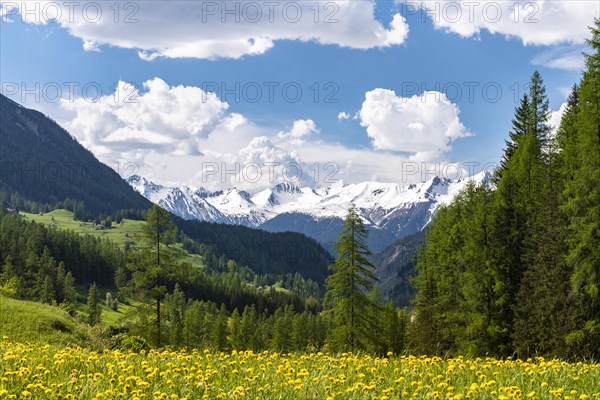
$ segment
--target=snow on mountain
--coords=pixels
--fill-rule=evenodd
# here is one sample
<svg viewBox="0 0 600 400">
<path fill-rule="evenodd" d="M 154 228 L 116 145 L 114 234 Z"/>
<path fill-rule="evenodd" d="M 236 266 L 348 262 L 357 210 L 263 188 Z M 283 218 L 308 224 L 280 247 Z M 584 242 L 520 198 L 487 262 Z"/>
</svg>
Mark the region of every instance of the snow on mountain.
<svg viewBox="0 0 600 400">
<path fill-rule="evenodd" d="M 489 174 L 484 172 L 467 179 L 457 180 L 435 177 L 423 183 L 408 185 L 392 183 L 366 182 L 345 185 L 341 181 L 325 189 L 300 188 L 291 182 L 285 182 L 253 194 L 233 188 L 213 193 L 203 188 L 169 187 L 156 184 L 138 176 L 133 176 L 127 179 L 131 186 L 151 201 L 182 218 L 259 227 L 272 231 L 292 230 L 305 233 L 323 242 L 331 239 L 352 204 L 356 206 L 377 240 L 376 247 L 382 247 L 395 238 L 400 238 L 423 229 L 429 222 L 439 207 L 449 203 L 471 179 L 478 185 L 489 179 Z M 324 237 L 323 230 L 328 232 Z"/>
</svg>

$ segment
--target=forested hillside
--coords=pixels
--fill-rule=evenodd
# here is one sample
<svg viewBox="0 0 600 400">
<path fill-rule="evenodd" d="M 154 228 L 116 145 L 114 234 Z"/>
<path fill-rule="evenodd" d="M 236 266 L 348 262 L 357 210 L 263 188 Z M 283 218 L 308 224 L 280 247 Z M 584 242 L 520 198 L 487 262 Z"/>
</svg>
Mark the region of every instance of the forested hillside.
<svg viewBox="0 0 600 400">
<path fill-rule="evenodd" d="M 107 214 L 122 209 L 149 209 L 152 203 L 129 187 L 114 170 L 99 162 L 92 153 L 86 150 L 67 132 L 56 123 L 38 111 L 27 109 L 0 94 L 0 169 L 0 190 L 9 193 L 18 193 L 22 198 L 46 204 L 54 204 L 69 199 L 83 202 L 88 215 L 93 216 L 103 213 Z"/>
<path fill-rule="evenodd" d="M 215 253 L 235 260 L 242 265 L 247 265 L 258 274 L 276 274 L 299 273 L 304 277 L 322 284 L 328 274 L 327 268 L 333 260 L 332 256 L 315 240 L 298 233 L 292 232 L 273 233 L 237 225 L 231 225 L 185 220 L 173 216 L 176 226 L 189 237 L 212 248 Z"/>
<path fill-rule="evenodd" d="M 414 332 L 415 350 L 430 353 L 518 355 L 524 357 L 536 354 L 559 356 L 597 357 L 600 353 L 600 20 L 596 20 L 590 45 L 594 53 L 586 56 L 586 66 L 581 82 L 573 87 L 558 132 L 554 135 L 549 124 L 550 111 L 543 81 L 538 71 L 531 76 L 530 88 L 515 111 L 513 125 L 501 165 L 495 176 L 495 187 L 470 187 L 449 206 L 438 213 L 418 258 L 416 317 Z"/>
</svg>

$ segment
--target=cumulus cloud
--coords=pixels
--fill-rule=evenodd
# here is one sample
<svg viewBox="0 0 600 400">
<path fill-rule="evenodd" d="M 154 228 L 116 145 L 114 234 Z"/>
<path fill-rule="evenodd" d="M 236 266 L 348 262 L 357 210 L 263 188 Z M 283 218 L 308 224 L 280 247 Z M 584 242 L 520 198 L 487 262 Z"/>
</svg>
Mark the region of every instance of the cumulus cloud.
<svg viewBox="0 0 600 400">
<path fill-rule="evenodd" d="M 427 97 L 437 101 L 430 103 L 417 97 L 403 99 L 386 89 L 377 89 L 367 93 L 359 117 L 373 141 L 373 145 L 358 148 L 342 143 L 328 141 L 315 121 L 309 118 L 293 120 L 285 130 L 256 124 L 240 114 L 229 111 L 229 105 L 215 95 L 190 86 L 171 86 L 157 77 L 144 83 L 143 88 L 138 88 L 121 81 L 115 92 L 94 102 L 87 99 L 65 100 L 59 103 L 59 122 L 102 161 L 112 166 L 118 166 L 124 176 L 137 172 L 157 182 L 201 186 L 216 190 L 235 186 L 250 191 L 256 191 L 283 181 L 293 181 L 300 185 L 313 186 L 327 186 L 339 180 L 354 182 L 373 180 L 410 183 L 402 177 L 406 164 L 442 161 L 451 141 L 469 134 L 458 119 L 458 108 L 441 95 Z M 206 177 L 205 168 L 208 164 L 222 173 Z M 412 175 L 407 179 L 422 180 L 422 175 Z M 259 179 L 254 179 L 257 166 L 260 171 Z M 123 169 L 127 165 L 136 165 L 135 169 Z"/>
<path fill-rule="evenodd" d="M 302 143 L 304 138 L 313 134 L 317 134 L 321 131 L 317 127 L 314 121 L 310 119 L 304 120 L 296 120 L 289 131 L 282 131 L 277 134 L 277 138 L 280 140 L 292 140 L 294 144 L 298 144 Z"/>
<path fill-rule="evenodd" d="M 560 43 L 583 43 L 585 38 L 589 36 L 588 26 L 593 25 L 593 17 L 600 15 L 600 3 L 596 1 L 580 0 L 523 0 L 507 1 L 483 0 L 475 2 L 446 0 L 442 1 L 437 0 L 417 2 L 431 17 L 436 27 L 466 37 L 478 36 L 484 29 L 491 33 L 517 38 L 525 45 L 552 45 Z M 417 3 L 406 0 L 397 0 L 411 10 Z"/>
<path fill-rule="evenodd" d="M 150 61 L 159 57 L 176 58 L 237 58 L 247 55 L 264 54 L 280 40 L 314 41 L 320 43 L 360 49 L 379 48 L 402 44 L 408 35 L 409 28 L 403 16 L 394 14 L 388 27 L 375 18 L 375 1 L 295 1 L 285 0 L 281 2 L 212 1 L 159 1 L 106 3 L 89 1 L 74 2 L 68 7 L 52 1 L 36 1 L 35 12 L 21 13 L 21 18 L 30 23 L 49 24 L 49 10 L 54 10 L 57 3 L 61 13 L 54 21 L 74 36 L 83 40 L 85 50 L 97 50 L 99 45 L 108 45 L 137 50 L 142 59 Z M 2 1 L 4 5 L 0 12 L 6 14 L 6 19 L 14 19 L 19 9 L 9 8 L 12 2 Z"/>
<path fill-rule="evenodd" d="M 351 115 L 345 112 L 340 112 L 337 117 L 338 120 L 346 120 L 351 118 Z"/>
<path fill-rule="evenodd" d="M 359 114 L 361 125 L 366 127 L 367 133 L 372 140 L 374 148 L 382 150 L 387 150 L 410 153 L 419 159 L 436 157 L 451 149 L 450 143 L 456 139 L 469 136 L 469 132 L 461 122 L 459 118 L 459 108 L 447 99 L 444 94 L 437 92 L 427 92 L 407 98 L 397 96 L 395 92 L 385 89 L 377 89 L 367 92 Z"/>
<path fill-rule="evenodd" d="M 104 96 L 93 102 L 88 99 L 80 98 L 73 101 L 62 99 L 62 107 L 73 113 L 73 118 L 67 121 L 66 126 L 85 146 L 95 152 L 105 153 L 110 150 L 124 152 L 135 149 L 153 149 L 180 154 L 201 154 L 199 139 L 206 137 L 220 123 L 233 123 L 239 118 L 234 115 L 226 119 L 224 115 L 229 105 L 221 101 L 213 94 L 196 87 L 182 86 L 171 87 L 161 79 L 156 78 L 143 83 L 144 92 L 125 82 L 119 82 L 114 94 Z"/>
</svg>

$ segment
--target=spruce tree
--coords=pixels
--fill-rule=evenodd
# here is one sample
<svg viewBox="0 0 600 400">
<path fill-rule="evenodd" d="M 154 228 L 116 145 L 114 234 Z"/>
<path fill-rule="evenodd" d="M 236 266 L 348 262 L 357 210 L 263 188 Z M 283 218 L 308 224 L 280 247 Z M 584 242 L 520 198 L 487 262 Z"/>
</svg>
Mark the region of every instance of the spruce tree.
<svg viewBox="0 0 600 400">
<path fill-rule="evenodd" d="M 594 53 L 586 55 L 586 65 L 579 91 L 579 109 L 576 120 L 576 143 L 573 150 L 577 157 L 577 169 L 572 172 L 572 179 L 566 182 L 566 191 L 568 197 L 564 208 L 569 219 L 570 236 L 567 261 L 574 271 L 571 280 L 573 285 L 574 293 L 579 299 L 584 315 L 576 328 L 567 337 L 569 343 L 578 347 L 581 355 L 597 354 L 600 347 L 600 199 L 600 19 L 597 18 L 591 30 L 592 36 L 588 43 Z"/>
<path fill-rule="evenodd" d="M 330 267 L 333 273 L 326 279 L 327 291 L 327 296 L 332 305 L 330 310 L 333 316 L 333 331 L 331 337 L 332 348 L 343 349 L 351 351 L 367 348 L 373 339 L 375 322 L 369 318 L 377 307 L 369 297 L 367 293 L 372 289 L 378 280 L 374 272 L 375 268 L 369 259 L 372 253 L 367 246 L 368 233 L 355 206 L 351 206 L 344 221 L 344 226 L 335 248 L 338 258 Z"/>
<path fill-rule="evenodd" d="M 509 140 L 505 140 L 506 146 L 500 162 L 500 167 L 496 172 L 495 177 L 496 181 L 501 178 L 501 174 L 507 167 L 509 161 L 514 153 L 517 141 L 528 132 L 530 132 L 532 128 L 531 126 L 532 122 L 532 105 L 529 98 L 529 94 L 525 93 L 522 98 L 519 107 L 516 108 L 514 118 L 512 121 L 512 128 L 509 134 Z"/>
<path fill-rule="evenodd" d="M 90 287 L 88 291 L 87 303 L 88 321 L 91 326 L 95 325 L 100 322 L 101 312 L 99 294 L 97 287 L 94 282 Z"/>
<path fill-rule="evenodd" d="M 44 279 L 43 280 L 42 288 L 40 294 L 40 301 L 47 304 L 51 304 L 56 298 L 55 289 L 54 291 L 54 286 L 50 277 L 46 275 Z"/>
<path fill-rule="evenodd" d="M 132 278 L 130 282 L 132 290 L 145 298 L 154 302 L 155 306 L 155 320 L 154 325 L 156 336 L 156 345 L 160 347 L 162 340 L 161 303 L 167 293 L 166 281 L 172 276 L 178 259 L 182 256 L 182 252 L 171 246 L 175 240 L 176 227 L 171 220 L 168 212 L 155 204 L 147 214 L 147 222 L 143 229 L 143 245 L 142 252 L 130 252 L 131 259 L 128 266 L 132 273 Z"/>
<path fill-rule="evenodd" d="M 226 309 L 224 305 L 222 305 L 214 320 L 214 323 L 211 328 L 211 343 L 215 350 L 220 351 L 224 351 L 228 349 L 228 342 L 227 338 L 228 330 L 228 314 Z"/>
<path fill-rule="evenodd" d="M 497 187 L 494 197 L 494 205 L 492 215 L 491 237 L 493 250 L 495 286 L 495 305 L 497 309 L 494 332 L 496 347 L 503 353 L 510 354 L 513 350 L 513 334 L 515 318 L 514 313 L 523 274 L 536 257 L 540 241 L 535 239 L 539 236 L 541 222 L 538 212 L 545 204 L 544 194 L 548 176 L 547 152 L 549 125 L 548 101 L 540 74 L 536 70 L 531 77 L 529 95 L 531 108 L 530 119 L 526 125 L 528 130 L 519 135 L 514 147 L 506 150 L 511 152 L 497 182 Z M 515 122 L 522 111 L 519 107 L 515 112 Z M 514 131 L 522 127 L 514 125 Z"/>
<path fill-rule="evenodd" d="M 70 271 L 66 274 L 63 285 L 64 297 L 63 302 L 69 305 L 75 305 L 77 300 L 77 293 L 75 285 L 75 281 L 71 272 Z"/>
<path fill-rule="evenodd" d="M 64 282 L 66 274 L 64 261 L 60 261 L 58 264 L 56 275 L 56 282 L 55 286 L 56 290 L 56 299 L 59 303 L 64 301 Z"/>
</svg>

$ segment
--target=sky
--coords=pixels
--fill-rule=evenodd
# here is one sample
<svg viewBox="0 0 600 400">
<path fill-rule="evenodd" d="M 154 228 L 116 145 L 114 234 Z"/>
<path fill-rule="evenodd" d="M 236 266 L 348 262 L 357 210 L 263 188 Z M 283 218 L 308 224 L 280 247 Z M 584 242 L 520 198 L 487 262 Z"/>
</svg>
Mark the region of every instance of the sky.
<svg viewBox="0 0 600 400">
<path fill-rule="evenodd" d="M 406 184 L 427 180 L 437 175 L 454 179 L 494 168 L 501 155 L 514 111 L 534 69 L 542 73 L 553 113 L 551 123 L 557 125 L 571 86 L 580 79 L 589 27 L 600 14 L 599 0 L 475 1 L 250 1 L 148 0 L 142 1 L 0 1 L 0 92 L 29 108 L 38 109 L 54 119 L 103 162 L 115 168 L 124 178 L 136 173 L 158 183 L 220 189 L 234 186 L 253 192 L 283 181 L 314 187 L 343 182 L 381 181 Z"/>
</svg>

